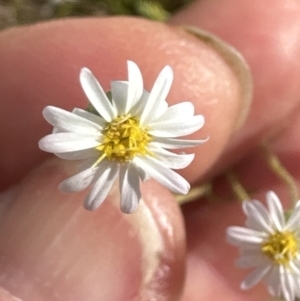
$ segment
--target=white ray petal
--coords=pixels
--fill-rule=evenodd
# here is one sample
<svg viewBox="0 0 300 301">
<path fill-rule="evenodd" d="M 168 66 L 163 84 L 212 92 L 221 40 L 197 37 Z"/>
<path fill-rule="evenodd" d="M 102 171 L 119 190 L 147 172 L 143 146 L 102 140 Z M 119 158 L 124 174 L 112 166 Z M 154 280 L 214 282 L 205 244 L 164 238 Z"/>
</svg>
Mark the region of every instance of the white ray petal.
<svg viewBox="0 0 300 301">
<path fill-rule="evenodd" d="M 94 123 L 98 124 L 101 129 L 102 129 L 106 126 L 107 122 L 101 117 L 91 113 L 85 110 L 79 108 L 75 108 L 72 110 L 72 114 L 73 113 L 86 119 L 89 120 Z"/>
<path fill-rule="evenodd" d="M 270 214 L 266 207 L 259 201 L 257 200 L 252 200 L 252 203 L 255 208 L 259 211 L 266 221 L 269 221 L 270 219 Z"/>
<path fill-rule="evenodd" d="M 82 68 L 81 70 L 80 77 L 80 81 L 83 89 L 90 102 L 91 102 L 94 107 L 103 118 L 108 122 L 109 122 L 116 116 L 116 112 L 101 86 L 94 76 L 90 70 L 86 68 Z"/>
<path fill-rule="evenodd" d="M 101 153 L 96 149 L 94 148 L 89 148 L 91 149 L 86 149 L 82 150 L 69 152 L 59 153 L 54 153 L 56 156 L 62 159 L 71 160 L 81 160 L 99 157 Z"/>
<path fill-rule="evenodd" d="M 148 100 L 150 93 L 145 90 L 144 90 L 140 100 L 130 111 L 130 114 L 133 116 L 137 116 L 139 119 L 141 115 Z"/>
<path fill-rule="evenodd" d="M 89 168 L 73 176 L 68 178 L 62 182 L 60 183 L 58 187 L 61 192 L 67 193 L 78 192 L 83 190 L 90 186 L 94 178 L 96 172 L 98 168 Z"/>
<path fill-rule="evenodd" d="M 135 211 L 138 205 L 141 198 L 141 195 L 139 181 L 139 176 L 137 170 L 136 170 L 134 165 L 129 163 L 120 167 L 120 184 L 119 184 L 121 199 L 121 212 L 129 214 Z"/>
<path fill-rule="evenodd" d="M 265 238 L 266 237 L 265 233 L 260 232 L 250 229 L 242 227 L 232 226 L 227 229 L 228 241 L 233 244 L 237 244 L 238 245 L 243 246 L 244 243 L 261 244 Z"/>
<path fill-rule="evenodd" d="M 194 107 L 193 103 L 189 102 L 182 102 L 169 107 L 165 112 L 165 113 L 158 118 L 151 118 L 151 124 L 154 124 L 164 122 L 171 122 L 178 121 L 176 120 L 182 121 L 186 120 L 194 115 Z"/>
<path fill-rule="evenodd" d="M 153 120 L 159 117 L 164 114 L 168 107 L 168 103 L 167 102 L 163 100 L 164 101 L 159 101 L 155 107 L 155 110 L 152 112 L 151 117 L 152 119 L 153 117 Z M 150 119 L 149 124 L 151 121 Z"/>
<path fill-rule="evenodd" d="M 294 261 L 290 261 L 289 266 L 289 267 L 293 273 L 299 277 L 300 277 L 300 266 Z"/>
<path fill-rule="evenodd" d="M 141 157 L 137 156 L 132 160 L 135 164 L 146 170 L 146 173 L 173 192 L 183 194 L 187 194 L 190 188 L 190 184 L 181 176 L 172 170 L 162 165 L 157 159 L 150 157 Z"/>
<path fill-rule="evenodd" d="M 129 84 L 128 88 L 127 101 L 126 100 L 125 114 L 127 114 L 136 103 L 141 99 L 143 92 L 143 79 L 139 68 L 135 63 L 131 61 L 127 61 L 128 69 L 128 84 Z"/>
<path fill-rule="evenodd" d="M 256 224 L 256 229 L 260 229 L 262 231 L 267 231 L 267 232 L 272 234 L 273 230 L 270 225 L 270 220 L 269 215 L 265 212 L 265 208 L 261 203 L 257 201 L 253 201 L 249 202 L 250 201 L 244 201 L 242 205 L 244 211 L 248 217 L 248 219 L 251 219 L 251 222 Z"/>
<path fill-rule="evenodd" d="M 149 150 L 154 153 L 156 158 L 164 165 L 169 168 L 174 169 L 182 169 L 188 166 L 193 160 L 195 156 L 195 154 L 175 154 L 177 153 L 170 152 L 160 147 L 154 146 L 155 145 L 150 145 Z"/>
<path fill-rule="evenodd" d="M 189 140 L 172 138 L 158 137 L 153 137 L 151 144 L 156 145 L 163 148 L 170 149 L 181 149 L 185 148 L 194 147 L 204 143 L 208 141 L 209 138 L 208 138 L 201 140 Z"/>
<path fill-rule="evenodd" d="M 140 117 L 140 123 L 142 126 L 147 125 L 148 121 L 151 120 L 151 115 L 160 101 L 164 101 L 169 92 L 170 89 L 172 84 L 173 78 L 173 71 L 171 67 L 169 66 L 165 66 L 158 76 L 150 93 L 148 100 Z"/>
<path fill-rule="evenodd" d="M 85 199 L 84 204 L 84 208 L 92 211 L 98 208 L 103 202 L 107 196 L 113 185 L 115 181 L 118 174 L 119 169 L 118 165 L 104 160 L 99 165 L 97 174 L 99 177 L 93 186 L 89 194 Z"/>
<path fill-rule="evenodd" d="M 189 118 L 181 122 L 179 121 L 173 120 L 169 122 L 165 122 L 163 121 L 159 123 L 155 123 L 150 125 L 149 128 L 149 133 L 154 136 L 159 137 L 170 137 L 168 138 L 176 137 L 185 136 L 195 132 L 201 128 L 202 128 L 205 122 L 205 118 L 201 115 L 197 115 Z"/>
<path fill-rule="evenodd" d="M 102 128 L 98 125 L 86 119 L 65 110 L 56 107 L 50 106 L 44 107 L 43 114 L 44 118 L 52 125 L 59 130 L 77 133 L 88 134 L 97 134 L 101 132 Z"/>
<path fill-rule="evenodd" d="M 124 81 L 112 81 L 111 84 L 112 101 L 117 111 L 117 115 L 119 116 L 125 114 L 126 108 L 127 99 L 128 87 L 128 82 Z"/>
<path fill-rule="evenodd" d="M 266 282 L 268 286 L 268 290 L 272 296 L 277 297 L 279 297 L 281 292 L 281 289 L 280 284 L 281 286 L 280 279 L 279 266 L 275 265 L 275 267 L 274 265 L 267 276 L 266 281 Z"/>
<path fill-rule="evenodd" d="M 147 174 L 145 170 L 139 166 L 134 163 L 131 163 L 135 165 L 135 168 L 138 173 L 139 176 L 141 180 L 142 181 L 144 182 L 150 179 L 152 177 L 148 174 Z"/>
<path fill-rule="evenodd" d="M 293 275 L 294 279 L 295 293 L 298 299 L 300 296 L 300 286 L 299 275 Z"/>
<path fill-rule="evenodd" d="M 276 194 L 272 191 L 269 191 L 266 196 L 268 206 L 270 214 L 271 219 L 277 229 L 280 231 L 283 229 L 284 225 L 284 214 L 282 206 L 280 201 Z"/>
<path fill-rule="evenodd" d="M 136 116 L 139 118 L 141 115 L 146 105 L 150 94 L 146 91 L 144 90 L 140 100 L 130 111 L 130 113 L 132 116 Z M 168 108 L 168 103 L 164 100 L 157 102 L 156 106 L 155 104 L 155 109 L 151 114 L 151 120 L 155 120 L 156 119 L 165 113 Z"/>
<path fill-rule="evenodd" d="M 284 270 L 281 274 L 281 281 L 282 293 L 284 297 L 285 301 L 294 301 L 295 297 L 295 287 L 293 275 L 287 271 Z M 282 270 L 284 269 L 283 267 Z"/>
<path fill-rule="evenodd" d="M 87 135 L 76 133 L 66 133 L 61 133 L 51 134 L 42 138 L 39 142 L 39 147 L 43 150 L 48 152 L 59 153 L 77 151 L 87 149 L 98 146 L 99 144 L 98 136 L 96 135 L 92 136 L 92 135 L 87 136 Z"/>
<path fill-rule="evenodd" d="M 295 231 L 299 229 L 300 211 L 300 201 L 297 202 L 292 214 L 287 222 L 286 227 L 288 229 L 293 230 Z"/>
<path fill-rule="evenodd" d="M 270 265 L 262 265 L 256 269 L 245 278 L 241 285 L 241 289 L 245 290 L 250 288 L 254 286 L 258 283 L 264 278 L 271 268 Z"/>
</svg>

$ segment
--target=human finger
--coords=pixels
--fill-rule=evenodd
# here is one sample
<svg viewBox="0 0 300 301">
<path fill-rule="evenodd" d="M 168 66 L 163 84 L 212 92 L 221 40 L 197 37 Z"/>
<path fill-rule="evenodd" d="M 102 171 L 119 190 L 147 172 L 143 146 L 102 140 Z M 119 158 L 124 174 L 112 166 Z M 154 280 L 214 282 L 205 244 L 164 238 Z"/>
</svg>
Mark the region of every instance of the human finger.
<svg viewBox="0 0 300 301">
<path fill-rule="evenodd" d="M 228 64 L 227 58 L 212 44 L 191 36 L 182 29 L 175 28 L 162 24 L 137 19 L 123 18 L 106 18 L 102 19 L 74 19 L 40 24 L 28 27 L 12 29 L 2 32 L 0 36 L 1 54 L 0 60 L 2 68 L 0 84 L 0 91 L 3 102 L 1 106 L 0 132 L 2 144 L 1 151 L 1 168 L 6 177 L 2 179 L 2 189 L 14 183 L 46 157 L 37 147 L 37 141 L 51 130 L 40 114 L 46 105 L 54 105 L 70 110 L 74 107 L 86 108 L 87 103 L 78 81 L 79 70 L 84 66 L 89 67 L 102 84 L 105 90 L 109 90 L 109 81 L 117 79 L 126 79 L 126 60 L 131 59 L 139 65 L 143 73 L 146 89 L 149 90 L 157 74 L 166 64 L 170 64 L 174 71 L 175 77 L 172 89 L 167 99 L 170 105 L 186 100 L 192 100 L 195 106 L 196 114 L 203 114 L 206 119 L 205 127 L 194 136 L 200 139 L 210 136 L 209 142 L 195 149 L 196 155 L 195 163 L 182 173 L 191 181 L 203 174 L 216 159 L 229 138 L 235 126 L 235 120 L 241 109 L 244 95 L 250 96 L 243 91 L 250 88 L 243 86 L 232 65 Z M 248 77 L 247 69 L 239 55 L 231 53 L 234 63 L 245 71 L 244 76 Z M 222 124 L 222 129 L 217 125 Z M 196 167 L 201 163 L 201 168 Z"/>
<path fill-rule="evenodd" d="M 278 3 L 269 10 L 270 3 L 257 1 L 246 3 L 238 1 L 199 1 L 179 13 L 169 22 L 176 25 L 192 25 L 201 27 L 218 35 L 233 45 L 243 53 L 249 63 L 254 79 L 254 100 L 247 122 L 232 138 L 225 152 L 210 173 L 211 177 L 244 157 L 242 163 L 233 167 L 244 186 L 253 192 L 253 197 L 264 201 L 266 190 L 273 189 L 281 196 L 285 204 L 287 199 L 287 189 L 268 168 L 261 151 L 255 151 L 260 142 L 283 131 L 283 135 L 278 140 L 274 149 L 290 172 L 299 179 L 299 174 L 297 166 L 298 156 L 297 121 L 297 109 L 299 105 L 299 87 L 298 83 L 299 65 L 295 62 L 299 53 L 298 33 L 300 29 L 298 17 L 300 4 L 296 1 L 290 1 L 283 3 Z M 183 207 L 187 230 L 188 252 L 187 280 L 182 301 L 194 300 L 196 295 L 199 299 L 252 300 L 264 300 L 268 299 L 266 290 L 262 284 L 252 290 L 243 293 L 239 288 L 239 284 L 250 271 L 239 270 L 233 264 L 239 253 L 228 245 L 225 238 L 225 231 L 228 226 L 237 225 L 242 226 L 245 219 L 240 205 L 232 195 L 229 182 L 222 176 L 217 181 L 217 186 L 214 190 L 218 198 L 212 197 L 212 201 L 200 201 Z M 224 203 L 217 202 L 219 199 L 228 201 Z M 248 152 L 255 152 L 251 155 L 245 157 Z M 235 203 L 229 201 L 235 199 Z"/>
<path fill-rule="evenodd" d="M 299 106 L 300 87 L 298 81 L 300 72 L 299 59 L 299 43 L 300 21 L 298 17 L 300 10 L 299 2 L 292 0 L 281 2 L 263 1 L 242 2 L 235 0 L 227 0 L 225 1 L 198 1 L 173 17 L 169 23 L 176 25 L 193 25 L 209 31 L 217 35 L 237 48 L 244 56 L 249 64 L 253 76 L 254 90 L 252 107 L 246 123 L 240 131 L 233 136 L 226 150 L 215 169 L 211 170 L 211 175 L 217 173 L 232 163 L 237 161 L 265 138 L 273 135 L 285 128 L 287 124 Z"/>
<path fill-rule="evenodd" d="M 171 194 L 153 181 L 142 186 L 143 198 L 136 212 L 130 215 L 121 214 L 118 190 L 115 186 L 99 210 L 91 212 L 83 209 L 82 201 L 86 192 L 70 195 L 62 194 L 56 189 L 60 181 L 75 170 L 71 164 L 62 165 L 59 159 L 52 159 L 34 171 L 19 185 L 1 195 L 0 200 L 1 212 L 0 225 L 0 249 L 1 259 L 0 292 L 1 300 L 6 301 L 13 297 L 19 300 L 45 301 L 61 300 L 65 301 L 88 300 L 148 300 L 154 298 L 165 300 L 173 300 L 181 294 L 184 272 L 184 258 L 185 242 L 181 215 Z"/>
</svg>

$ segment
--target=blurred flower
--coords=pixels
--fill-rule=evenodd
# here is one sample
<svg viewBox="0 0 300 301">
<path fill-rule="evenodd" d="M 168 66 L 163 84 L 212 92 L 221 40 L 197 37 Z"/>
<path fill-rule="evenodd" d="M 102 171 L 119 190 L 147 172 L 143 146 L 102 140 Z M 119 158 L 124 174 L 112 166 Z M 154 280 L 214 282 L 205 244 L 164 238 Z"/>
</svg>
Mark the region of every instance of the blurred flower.
<svg viewBox="0 0 300 301">
<path fill-rule="evenodd" d="M 189 165 L 194 158 L 194 154 L 176 154 L 165 149 L 179 149 L 199 145 L 207 140 L 187 140 L 177 139 L 177 137 L 188 135 L 200 129 L 204 124 L 204 117 L 200 115 L 194 115 L 194 105 L 190 102 L 183 102 L 169 107 L 166 101 L 173 79 L 173 72 L 171 66 L 166 66 L 159 75 L 150 93 L 143 89 L 143 80 L 139 68 L 135 63 L 128 61 L 128 81 L 112 81 L 111 86 L 111 101 L 89 69 L 83 68 L 80 74 L 80 80 L 83 90 L 90 101 L 96 114 L 76 108 L 71 112 L 52 106 L 47 106 L 43 112 L 45 119 L 54 126 L 53 133 L 41 139 L 38 146 L 43 150 L 54 153 L 61 158 L 73 160 L 85 160 L 85 167 L 77 174 L 63 181 L 59 186 L 60 190 L 64 192 L 77 192 L 83 190 L 92 185 L 91 189 L 85 200 L 85 209 L 92 210 L 98 208 L 105 199 L 118 175 L 121 198 L 121 210 L 126 213 L 131 213 L 136 209 L 141 196 L 139 181 L 153 178 L 172 191 L 176 193 L 186 194 L 190 188 L 189 182 L 171 169 L 182 169 Z"/>
<path fill-rule="evenodd" d="M 256 200 L 243 202 L 243 210 L 247 217 L 246 223 L 246 227 L 229 227 L 227 231 L 229 242 L 240 247 L 241 256 L 236 263 L 240 268 L 255 268 L 241 284 L 241 289 L 248 289 L 252 287 L 262 280 L 266 283 L 270 294 L 275 297 L 282 297 L 287 301 L 293 301 L 296 297 L 300 298 L 300 227 L 299 223 L 300 217 L 300 201 L 298 201 L 292 213 L 287 216 L 282 207 L 280 200 L 274 192 L 271 191 L 266 194 L 268 209 L 260 202 Z"/>
</svg>

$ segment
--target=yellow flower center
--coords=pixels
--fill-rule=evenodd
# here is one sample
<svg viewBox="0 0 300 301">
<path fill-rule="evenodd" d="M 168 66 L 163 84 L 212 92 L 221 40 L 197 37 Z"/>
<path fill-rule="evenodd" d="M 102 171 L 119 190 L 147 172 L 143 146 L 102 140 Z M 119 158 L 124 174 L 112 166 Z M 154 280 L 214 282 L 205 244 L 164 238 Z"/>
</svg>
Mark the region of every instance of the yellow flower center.
<svg viewBox="0 0 300 301">
<path fill-rule="evenodd" d="M 268 239 L 262 244 L 262 252 L 268 257 L 273 260 L 276 264 L 281 265 L 286 265 L 294 258 L 295 258 L 298 252 L 298 242 L 296 237 L 294 233 L 288 231 L 284 232 L 275 232 L 274 234 L 270 235 Z"/>
<path fill-rule="evenodd" d="M 141 128 L 139 122 L 136 118 L 132 117 L 128 114 L 126 115 L 117 117 L 108 124 L 102 132 L 104 136 L 103 141 L 96 149 L 102 152 L 102 155 L 99 159 L 95 164 L 95 165 L 99 163 L 102 159 L 106 157 L 109 161 L 127 162 L 133 159 L 134 156 L 138 154 L 142 155 L 151 154 L 151 153 L 147 148 L 148 143 L 152 140 L 152 138 L 145 128 Z"/>
</svg>

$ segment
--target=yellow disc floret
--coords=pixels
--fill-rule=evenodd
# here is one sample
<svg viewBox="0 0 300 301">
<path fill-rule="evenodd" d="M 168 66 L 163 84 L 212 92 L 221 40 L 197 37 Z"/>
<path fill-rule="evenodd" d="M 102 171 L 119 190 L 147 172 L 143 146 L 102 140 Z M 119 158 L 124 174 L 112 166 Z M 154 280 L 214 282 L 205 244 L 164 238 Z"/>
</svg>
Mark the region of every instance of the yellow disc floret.
<svg viewBox="0 0 300 301">
<path fill-rule="evenodd" d="M 102 155 L 97 163 L 106 157 L 108 160 L 112 161 L 127 162 L 133 159 L 134 156 L 138 154 L 143 155 L 149 154 L 151 153 L 147 148 L 148 143 L 153 139 L 149 133 L 148 135 L 147 129 L 141 127 L 137 119 L 128 114 L 126 115 L 117 117 L 107 124 L 107 125 L 103 131 L 103 142 L 95 149 L 101 151 Z"/>
<path fill-rule="evenodd" d="M 268 257 L 273 260 L 275 264 L 282 265 L 286 265 L 294 258 L 295 258 L 298 252 L 298 241 L 294 233 L 287 231 L 285 232 L 275 232 L 274 234 L 270 235 L 268 239 L 262 244 L 262 252 Z"/>
</svg>

